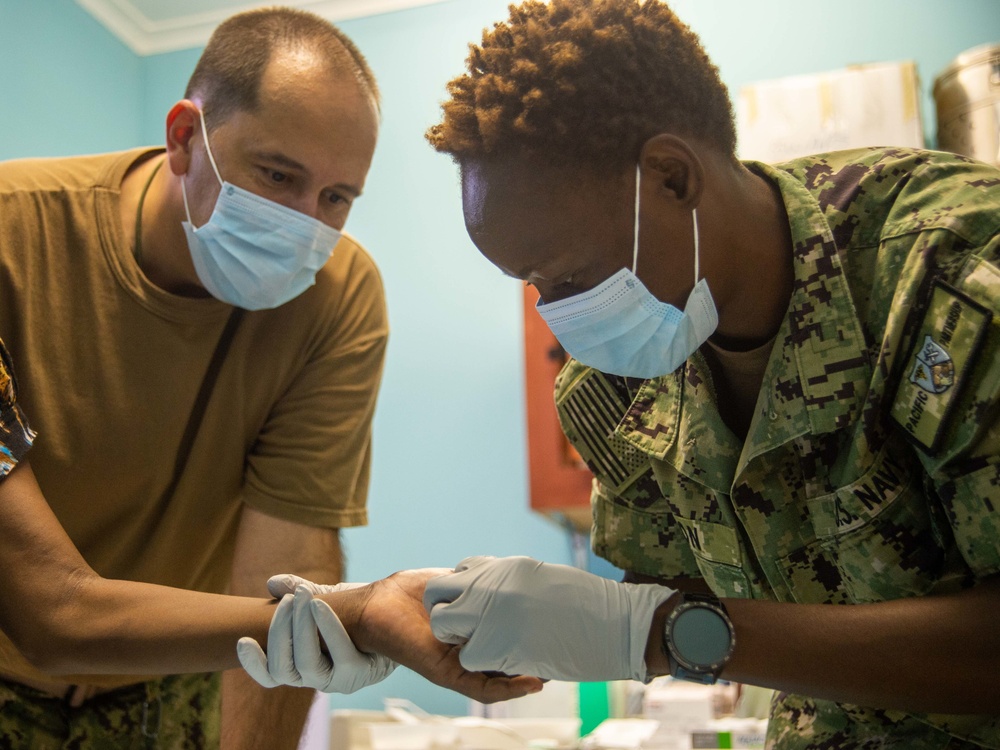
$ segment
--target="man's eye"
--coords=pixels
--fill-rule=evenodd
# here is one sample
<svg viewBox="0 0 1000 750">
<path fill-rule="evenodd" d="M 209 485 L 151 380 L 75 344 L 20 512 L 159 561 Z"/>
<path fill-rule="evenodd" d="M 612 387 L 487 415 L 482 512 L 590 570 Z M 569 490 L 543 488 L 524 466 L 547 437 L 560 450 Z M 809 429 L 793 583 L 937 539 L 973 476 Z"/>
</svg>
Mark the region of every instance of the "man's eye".
<svg viewBox="0 0 1000 750">
<path fill-rule="evenodd" d="M 349 202 L 348 199 L 341 195 L 331 192 L 328 196 L 328 202 L 334 205 L 339 205 L 344 204 Z"/>
<path fill-rule="evenodd" d="M 274 170 L 269 170 L 269 176 L 270 180 L 275 183 L 284 183 L 287 179 L 287 174 Z"/>
</svg>

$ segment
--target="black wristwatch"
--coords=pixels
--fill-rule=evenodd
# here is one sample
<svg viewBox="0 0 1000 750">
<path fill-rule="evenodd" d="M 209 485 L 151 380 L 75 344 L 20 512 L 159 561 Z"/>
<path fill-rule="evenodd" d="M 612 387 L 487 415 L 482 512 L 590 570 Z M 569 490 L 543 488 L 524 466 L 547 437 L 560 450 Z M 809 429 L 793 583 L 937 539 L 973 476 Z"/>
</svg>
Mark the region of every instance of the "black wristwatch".
<svg viewBox="0 0 1000 750">
<path fill-rule="evenodd" d="M 691 593 L 684 593 L 680 604 L 676 605 L 665 622 L 663 636 L 663 646 L 668 658 L 671 677 L 709 685 L 715 683 L 729 659 L 735 644 L 734 628 L 726 610 L 721 601 L 716 596 Z"/>
</svg>

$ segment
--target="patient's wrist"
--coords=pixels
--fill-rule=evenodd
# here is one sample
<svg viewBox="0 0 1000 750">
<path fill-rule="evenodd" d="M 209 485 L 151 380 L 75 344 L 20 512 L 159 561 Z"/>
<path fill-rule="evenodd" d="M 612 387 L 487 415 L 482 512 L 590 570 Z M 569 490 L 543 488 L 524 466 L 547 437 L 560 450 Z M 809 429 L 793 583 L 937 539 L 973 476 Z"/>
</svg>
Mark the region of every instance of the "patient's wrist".
<svg viewBox="0 0 1000 750">
<path fill-rule="evenodd" d="M 323 594 L 317 597 L 329 605 L 337 615 L 349 635 L 357 648 L 362 651 L 369 650 L 364 648 L 365 642 L 369 639 L 365 638 L 365 627 L 362 622 L 363 612 L 373 592 L 373 584 L 365 584 L 357 587 L 341 590 L 333 593 Z"/>
</svg>

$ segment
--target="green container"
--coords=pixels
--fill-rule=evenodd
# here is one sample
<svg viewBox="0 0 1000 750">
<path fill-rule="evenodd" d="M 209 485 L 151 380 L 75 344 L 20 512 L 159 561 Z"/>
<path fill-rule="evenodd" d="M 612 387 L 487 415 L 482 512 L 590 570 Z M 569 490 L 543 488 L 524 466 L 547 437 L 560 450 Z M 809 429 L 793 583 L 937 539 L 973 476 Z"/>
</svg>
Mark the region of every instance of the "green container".
<svg viewBox="0 0 1000 750">
<path fill-rule="evenodd" d="M 609 718 L 610 712 L 608 682 L 584 682 L 579 684 L 579 714 L 581 721 L 581 736 L 587 735 L 605 720 Z"/>
</svg>

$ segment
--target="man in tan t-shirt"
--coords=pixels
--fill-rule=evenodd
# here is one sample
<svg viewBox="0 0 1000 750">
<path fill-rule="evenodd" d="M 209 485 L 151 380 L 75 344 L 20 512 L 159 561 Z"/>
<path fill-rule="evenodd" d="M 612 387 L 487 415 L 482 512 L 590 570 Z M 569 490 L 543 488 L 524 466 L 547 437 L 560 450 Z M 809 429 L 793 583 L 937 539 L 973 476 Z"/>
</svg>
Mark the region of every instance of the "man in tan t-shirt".
<svg viewBox="0 0 1000 750">
<path fill-rule="evenodd" d="M 0 328 L 27 385 L 21 399 L 40 434 L 31 463 L 54 512 L 92 567 L 102 575 L 192 589 L 261 596 L 269 574 L 288 571 L 326 582 L 341 580 L 340 527 L 365 524 L 371 425 L 388 330 L 382 284 L 371 256 L 352 238 L 340 235 L 353 201 L 362 193 L 378 130 L 378 96 L 374 77 L 354 45 L 331 25 L 311 14 L 275 9 L 236 15 L 217 29 L 200 60 L 183 99 L 170 110 L 166 123 L 167 147 L 100 156 L 0 164 Z M 267 693 L 235 670 L 222 677 L 222 736 L 225 747 L 294 747 L 313 693 L 283 689 Z M 137 682 L 135 676 L 72 675 L 56 681 L 33 669 L 5 637 L 0 636 L 0 681 L 42 702 L 55 695 L 91 696 Z M 163 714 L 215 702 L 217 678 L 202 681 L 180 707 L 161 694 L 151 708 Z M 201 728 L 211 742 L 213 722 L 208 717 Z"/>
</svg>

